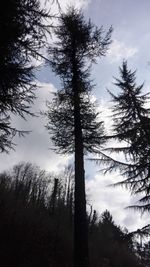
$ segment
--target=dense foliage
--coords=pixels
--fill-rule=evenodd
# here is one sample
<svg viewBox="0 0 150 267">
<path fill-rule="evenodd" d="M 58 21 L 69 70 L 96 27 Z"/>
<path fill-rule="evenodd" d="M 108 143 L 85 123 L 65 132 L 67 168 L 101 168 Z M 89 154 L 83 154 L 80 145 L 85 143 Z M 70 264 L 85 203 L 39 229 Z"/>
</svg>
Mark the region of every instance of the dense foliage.
<svg viewBox="0 0 150 267">
<path fill-rule="evenodd" d="M 103 141 L 103 123 L 99 118 L 99 114 L 96 110 L 95 102 L 92 99 L 91 91 L 94 86 L 91 81 L 90 76 L 90 65 L 95 62 L 97 57 L 105 56 L 109 45 L 111 42 L 111 36 L 112 28 L 104 35 L 103 26 L 99 29 L 92 25 L 91 21 L 86 22 L 82 13 L 74 8 L 70 8 L 66 14 L 62 14 L 59 20 L 59 25 L 53 30 L 57 41 L 49 47 L 49 61 L 53 71 L 60 77 L 62 84 L 61 90 L 54 94 L 54 98 L 52 102 L 47 102 L 48 110 L 46 114 L 48 118 L 47 128 L 51 135 L 56 151 L 60 153 L 71 153 L 75 151 L 75 132 L 77 127 L 76 124 L 76 116 L 78 115 L 80 121 L 77 122 L 81 125 L 84 153 L 89 152 L 93 152 L 95 148 L 99 148 Z"/>
<path fill-rule="evenodd" d="M 35 166 L 29 163 L 20 163 L 11 170 L 0 174 L 0 214 L 1 218 L 0 223 L 0 262 L 1 266 L 9 267 L 10 265 L 18 267 L 21 266 L 35 266 L 72 267 L 73 249 L 73 210 L 72 199 L 74 187 L 74 175 L 71 166 L 59 175 L 49 174 Z M 89 234 L 89 244 L 91 260 L 91 266 L 97 267 L 101 266 L 126 267 L 131 266 L 135 267 L 144 266 L 139 264 L 140 259 L 137 255 L 136 247 L 130 235 L 115 224 L 109 212 L 105 211 L 99 219 L 95 211 L 91 215 L 87 215 Z M 54 196 L 54 190 L 56 179 L 58 180 L 56 188 L 55 201 L 54 209 L 53 210 Z M 139 248 L 139 252 L 148 253 L 147 244 L 144 251 Z M 146 256 L 143 256 L 142 260 L 146 260 Z"/>
<path fill-rule="evenodd" d="M 50 29 L 46 21 L 50 16 L 47 11 L 42 8 L 39 0 L 5 0 L 0 10 L 0 34 L 1 38 L 0 47 L 0 152 L 8 152 L 13 146 L 12 138 L 16 133 L 25 134 L 25 131 L 20 131 L 14 127 L 12 125 L 11 119 L 13 114 L 18 115 L 24 118 L 26 114 L 34 115 L 30 112 L 30 107 L 35 97 L 34 90 L 36 84 L 32 82 L 34 77 L 33 72 L 34 68 L 33 59 L 37 58 L 40 49 L 45 45 L 46 39 L 46 34 Z"/>
<path fill-rule="evenodd" d="M 92 25 L 91 21 L 86 22 L 81 11 L 76 10 L 73 8 L 69 8 L 68 12 L 60 16 L 59 23 L 54 30 L 56 41 L 49 49 L 50 63 L 52 69 L 60 78 L 62 82 L 62 89 L 55 94 L 55 98 L 48 105 L 48 111 L 45 113 L 48 119 L 47 128 L 52 136 L 52 140 L 57 151 L 63 153 L 70 153 L 74 152 L 75 162 L 75 191 L 74 204 L 75 208 L 74 223 L 74 267 L 89 267 L 88 244 L 88 240 L 86 216 L 85 178 L 84 165 L 84 154 L 87 152 L 93 152 L 95 149 L 100 147 L 103 142 L 103 123 L 97 119 L 99 119 L 94 104 L 91 100 L 91 91 L 93 87 L 90 78 L 90 64 L 94 62 L 97 58 L 105 55 L 111 40 L 111 35 L 112 29 L 111 27 L 104 37 L 102 28 L 99 29 Z"/>
<path fill-rule="evenodd" d="M 118 87 L 120 91 L 116 95 L 111 92 L 110 93 L 114 104 L 112 108 L 113 116 L 112 136 L 107 136 L 108 140 L 114 140 L 118 142 L 119 146 L 115 145 L 114 147 L 107 148 L 101 155 L 101 159 L 96 162 L 106 164 L 105 172 L 109 172 L 119 170 L 125 179 L 117 185 L 123 185 L 130 189 L 135 194 L 143 193 L 139 206 L 135 206 L 133 207 L 142 211 L 149 211 L 150 207 L 149 203 L 150 197 L 150 189 L 149 185 L 150 181 L 150 110 L 147 106 L 149 98 L 149 94 L 142 94 L 143 84 L 139 86 L 136 85 L 136 80 L 135 71 L 128 70 L 127 63 L 128 62 L 124 61 L 120 70 L 120 74 L 121 78 L 116 80 L 114 84 Z M 114 157 L 119 155 L 122 159 L 122 161 L 119 161 Z"/>
</svg>

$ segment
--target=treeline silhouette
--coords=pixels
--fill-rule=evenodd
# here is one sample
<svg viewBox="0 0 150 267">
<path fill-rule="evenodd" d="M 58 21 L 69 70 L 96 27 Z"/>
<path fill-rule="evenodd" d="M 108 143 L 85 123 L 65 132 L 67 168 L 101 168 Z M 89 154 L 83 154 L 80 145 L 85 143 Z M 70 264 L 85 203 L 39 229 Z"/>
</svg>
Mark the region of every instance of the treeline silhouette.
<svg viewBox="0 0 150 267">
<path fill-rule="evenodd" d="M 0 174 L 0 265 L 4 267 L 10 266 L 23 267 L 27 266 L 29 267 L 34 266 L 71 267 L 73 263 L 73 215 L 74 211 L 73 204 L 74 178 L 73 168 L 69 166 L 60 175 L 52 173 L 48 173 L 42 170 L 38 167 L 29 163 L 18 163 L 11 171 L 7 171 Z M 121 267 L 133 266 L 131 267 L 147 266 L 149 259 L 149 243 L 145 244 L 145 249 L 140 247 L 139 243 L 133 239 L 126 229 L 123 230 L 121 227 L 116 225 L 109 211 L 104 211 L 99 218 L 97 212 L 92 209 L 87 215 L 89 239 L 89 245 L 91 266 L 97 267 L 101 266 L 104 267 Z"/>
</svg>

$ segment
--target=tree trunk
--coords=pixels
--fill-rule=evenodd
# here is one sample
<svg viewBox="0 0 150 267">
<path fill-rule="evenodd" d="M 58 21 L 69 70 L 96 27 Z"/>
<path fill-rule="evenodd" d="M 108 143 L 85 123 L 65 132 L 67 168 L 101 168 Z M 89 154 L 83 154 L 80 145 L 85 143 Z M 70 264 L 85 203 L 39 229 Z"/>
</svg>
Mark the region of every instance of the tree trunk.
<svg viewBox="0 0 150 267">
<path fill-rule="evenodd" d="M 55 212 L 56 200 L 58 188 L 58 179 L 55 178 L 54 181 L 54 186 L 51 198 L 50 205 L 50 211 L 53 215 Z"/>
<path fill-rule="evenodd" d="M 75 198 L 74 225 L 74 267 L 89 267 L 89 263 L 88 242 L 88 230 L 87 221 L 86 206 L 85 185 L 84 159 L 83 144 L 82 131 L 80 113 L 80 101 L 78 93 L 76 87 L 74 106 L 74 112 L 75 134 Z"/>
<path fill-rule="evenodd" d="M 80 88 L 80 78 L 78 74 L 78 61 L 76 49 L 76 35 L 72 39 L 72 74 L 73 72 L 72 81 L 73 98 L 74 106 L 74 126 L 75 148 L 75 180 L 74 215 L 74 267 L 89 267 L 89 261 L 88 238 L 88 228 L 87 221 L 86 206 L 85 183 L 84 160 L 84 149 L 82 132 L 81 113 L 80 107 L 81 103 L 80 95 L 81 93 Z"/>
</svg>

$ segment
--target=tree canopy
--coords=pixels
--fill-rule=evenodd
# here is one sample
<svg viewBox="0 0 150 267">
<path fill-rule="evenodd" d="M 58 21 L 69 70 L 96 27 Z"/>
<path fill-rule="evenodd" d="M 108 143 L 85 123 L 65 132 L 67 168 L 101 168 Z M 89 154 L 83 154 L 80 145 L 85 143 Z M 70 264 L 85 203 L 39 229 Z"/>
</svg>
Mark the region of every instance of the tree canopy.
<svg viewBox="0 0 150 267">
<path fill-rule="evenodd" d="M 46 10 L 42 8 L 39 0 L 6 0 L 0 10 L 0 34 L 1 38 L 0 47 L 0 152 L 7 151 L 13 147 L 12 138 L 17 133 L 22 134 L 26 133 L 19 130 L 12 126 L 11 118 L 13 114 L 18 115 L 24 118 L 26 114 L 34 115 L 30 112 L 30 107 L 35 97 L 35 83 L 33 82 L 34 78 L 34 69 L 33 58 L 37 58 L 38 53 L 40 48 L 44 46 L 46 42 L 46 32 L 48 32 L 50 28 L 46 20 L 51 17 Z"/>
<path fill-rule="evenodd" d="M 110 93 L 114 104 L 112 109 L 113 115 L 113 134 L 110 136 L 108 136 L 108 140 L 115 140 L 121 143 L 121 146 L 116 147 L 112 147 L 105 149 L 104 154 L 102 151 L 101 159 L 96 162 L 107 164 L 105 171 L 110 172 L 114 170 L 120 170 L 121 174 L 126 178 L 116 185 L 123 185 L 130 189 L 135 194 L 143 193 L 144 195 L 140 200 L 141 206 L 134 206 L 134 208 L 141 209 L 142 211 L 146 211 L 150 209 L 149 203 L 150 193 L 149 189 L 150 171 L 150 110 L 147 106 L 149 99 L 149 94 L 142 94 L 143 84 L 139 86 L 136 83 L 136 72 L 134 71 L 128 70 L 127 63 L 128 62 L 124 61 L 120 70 L 120 79 L 117 78 L 114 84 L 120 89 L 120 92 L 116 95 L 111 92 Z M 116 154 L 122 155 L 122 161 L 116 161 L 113 156 Z M 106 154 L 105 152 L 108 152 L 112 154 Z"/>
<path fill-rule="evenodd" d="M 104 129 L 103 128 L 103 123 L 100 119 L 100 115 L 96 110 L 96 103 L 90 99 L 92 99 L 91 91 L 94 86 L 90 78 L 90 64 L 96 61 L 96 57 L 106 56 L 105 55 L 111 42 L 110 38 L 112 30 L 112 28 L 104 35 L 103 26 L 99 29 L 92 25 L 91 21 L 86 22 L 84 19 L 83 14 L 72 7 L 66 14 L 62 14 L 59 20 L 59 24 L 54 30 L 57 40 L 49 49 L 49 56 L 50 64 L 54 72 L 60 77 L 62 84 L 62 89 L 55 93 L 52 103 L 47 102 L 48 110 L 46 114 L 48 118 L 47 128 L 51 136 L 55 146 L 56 151 L 63 153 L 72 153 L 75 149 L 75 138 L 74 127 L 75 123 L 74 118 L 75 94 L 78 94 L 78 99 L 83 140 L 84 152 L 91 152 L 103 142 Z M 76 84 L 73 89 L 74 79 Z"/>
<path fill-rule="evenodd" d="M 52 102 L 47 104 L 49 110 L 45 113 L 48 120 L 48 122 L 46 126 L 51 136 L 57 152 L 66 153 L 74 153 L 75 159 L 75 172 L 74 223 L 74 267 L 89 267 L 88 244 L 88 233 L 86 207 L 85 184 L 84 159 L 84 154 L 88 152 L 93 152 L 95 149 L 100 147 L 104 141 L 104 135 L 103 122 L 97 119 L 99 114 L 96 110 L 94 104 L 91 100 L 91 91 L 93 87 L 90 78 L 90 64 L 96 61 L 96 57 L 105 56 L 109 45 L 111 42 L 111 35 L 112 29 L 111 27 L 105 35 L 102 27 L 99 29 L 92 25 L 91 21 L 86 22 L 81 11 L 79 11 L 71 7 L 66 13 L 61 15 L 58 26 L 54 30 L 56 41 L 53 46 L 49 47 L 50 63 L 53 71 L 60 77 L 62 84 L 62 88 L 54 96 Z"/>
</svg>

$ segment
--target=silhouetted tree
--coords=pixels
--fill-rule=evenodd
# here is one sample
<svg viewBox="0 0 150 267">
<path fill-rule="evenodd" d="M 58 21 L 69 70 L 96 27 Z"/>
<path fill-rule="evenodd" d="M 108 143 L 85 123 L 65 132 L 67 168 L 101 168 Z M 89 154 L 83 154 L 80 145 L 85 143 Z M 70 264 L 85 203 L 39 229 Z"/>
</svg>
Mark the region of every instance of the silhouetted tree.
<svg viewBox="0 0 150 267">
<path fill-rule="evenodd" d="M 52 213 L 53 215 L 55 211 L 56 201 L 57 194 L 58 188 L 58 180 L 56 177 L 54 180 L 54 185 L 52 194 L 50 204 L 50 209 Z"/>
<path fill-rule="evenodd" d="M 94 28 L 91 22 L 85 22 L 84 18 L 81 12 L 71 8 L 68 12 L 60 17 L 59 24 L 54 31 L 57 40 L 52 48 L 52 45 L 49 50 L 50 59 L 52 68 L 55 73 L 60 76 L 62 83 L 62 89 L 55 94 L 52 103 L 48 103 L 49 110 L 47 112 L 48 121 L 47 128 L 52 136 L 52 140 L 58 152 L 63 153 L 75 153 L 75 199 L 74 222 L 74 266 L 89 267 L 88 252 L 87 218 L 86 211 L 85 186 L 84 163 L 84 154 L 88 152 L 92 152 L 103 143 L 103 127 L 102 122 L 98 122 L 98 114 L 95 110 L 94 104 L 91 100 L 91 90 L 93 87 L 90 80 L 89 65 L 95 61 L 96 57 L 105 56 L 109 45 L 112 30 L 111 27 L 103 38 L 103 28 Z"/>
<path fill-rule="evenodd" d="M 4 151 L 8 152 L 13 146 L 12 140 L 13 136 L 17 133 L 21 135 L 25 135 L 25 131 L 20 131 L 11 126 L 11 122 L 12 114 L 18 115 L 23 118 L 27 114 L 33 115 L 30 111 L 30 107 L 35 97 L 34 90 L 37 85 L 33 82 L 34 76 L 33 59 L 38 58 L 39 53 L 39 49 L 44 47 L 46 43 L 46 34 L 50 29 L 46 20 L 51 18 L 47 11 L 40 6 L 40 0 L 6 0 L 0 10 L 0 34 L 1 38 L 0 47 L 0 152 Z"/>
<path fill-rule="evenodd" d="M 141 259 L 141 263 L 146 267 L 148 267 L 150 264 L 150 241 L 146 242 L 143 246 L 142 251 L 142 253 L 140 253 Z"/>
<path fill-rule="evenodd" d="M 89 236 L 90 244 L 91 262 L 91 266 L 97 267 L 100 266 L 105 266 L 109 267 L 111 266 L 116 267 L 120 267 L 120 266 L 124 267 L 133 266 L 141 266 L 138 262 L 138 257 L 135 256 L 135 250 L 134 252 L 132 237 L 128 235 L 127 231 L 122 229 L 121 228 L 121 227 L 116 225 L 112 217 L 112 216 L 108 210 L 106 210 L 106 211 L 102 213 L 99 220 L 97 219 L 93 228 L 92 232 L 90 232 Z"/>
<path fill-rule="evenodd" d="M 56 174 L 50 174 L 42 170 L 38 167 L 29 163 L 19 163 L 11 170 L 0 174 L 0 237 L 0 265 L 7 267 L 12 265 L 16 267 L 23 266 L 38 267 L 43 266 L 47 267 L 51 266 L 56 267 L 73 267 L 73 228 L 70 222 L 70 215 L 68 212 L 68 203 L 64 199 L 64 191 L 66 190 L 65 196 L 67 192 L 66 184 L 67 173 L 70 173 L 70 168 L 66 171 L 61 171 L 58 175 L 58 192 L 61 190 L 60 194 L 57 194 L 55 206 L 55 211 L 53 214 L 49 212 L 49 199 L 52 199 L 53 191 L 55 182 Z M 132 266 L 137 267 L 141 266 L 144 267 L 143 262 L 148 262 L 148 245 L 141 250 L 140 243 L 135 251 L 133 248 L 132 235 L 115 224 L 111 214 L 106 210 L 99 219 L 97 214 L 94 210 L 92 219 L 89 225 L 89 237 L 90 258 L 91 266 L 97 267 L 101 266 L 124 267 Z M 138 264 L 136 255 L 142 256 L 142 264 Z"/>
<path fill-rule="evenodd" d="M 121 243 L 121 242 L 125 242 L 124 236 L 126 235 L 121 231 L 120 227 L 117 227 L 114 222 L 112 216 L 108 210 L 107 210 L 101 214 L 101 217 L 99 223 L 100 228 L 101 226 L 102 236 L 105 238 L 109 240 L 109 239 L 111 240 L 115 239 L 117 241 Z"/>
<path fill-rule="evenodd" d="M 138 229 L 135 231 L 130 232 L 128 235 L 130 237 L 135 241 L 134 247 L 136 248 L 136 253 L 138 254 L 140 261 L 140 263 L 147 267 L 148 265 L 149 259 L 148 255 L 149 242 L 144 242 L 146 241 L 145 238 L 148 239 L 149 239 L 150 235 L 150 224 L 145 226 L 140 229 Z M 138 239 L 138 243 L 137 241 Z"/>
<path fill-rule="evenodd" d="M 115 85 L 122 91 L 115 95 L 110 91 L 114 105 L 112 109 L 113 113 L 113 134 L 107 138 L 118 141 L 121 145 L 106 149 L 104 150 L 113 154 L 101 154 L 101 159 L 96 162 L 103 163 L 107 165 L 105 171 L 110 172 L 114 170 L 119 169 L 122 175 L 125 176 L 125 179 L 116 185 L 123 185 L 131 189 L 132 192 L 136 194 L 140 193 L 144 193 L 144 196 L 140 199 L 140 203 L 143 203 L 143 205 L 137 206 L 133 206 L 134 208 L 146 211 L 150 209 L 149 201 L 150 197 L 150 185 L 149 187 L 150 179 L 150 109 L 146 107 L 147 102 L 149 99 L 149 94 L 142 95 L 143 84 L 139 86 L 136 85 L 136 81 L 135 71 L 128 70 L 127 63 L 125 60 L 120 71 L 121 79 L 116 79 Z M 115 153 L 119 154 L 123 158 L 122 162 L 114 159 L 113 156 Z"/>
</svg>

